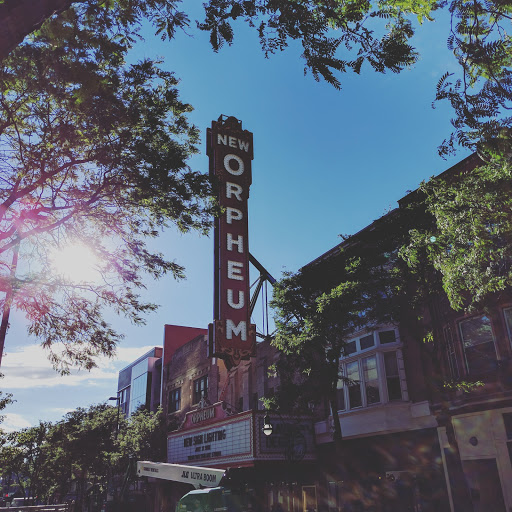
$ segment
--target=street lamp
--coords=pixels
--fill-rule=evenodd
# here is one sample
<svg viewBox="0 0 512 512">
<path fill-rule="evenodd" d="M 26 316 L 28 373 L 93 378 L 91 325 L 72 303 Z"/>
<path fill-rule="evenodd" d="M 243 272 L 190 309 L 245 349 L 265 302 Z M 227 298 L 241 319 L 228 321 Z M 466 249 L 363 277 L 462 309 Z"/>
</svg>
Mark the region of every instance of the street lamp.
<svg viewBox="0 0 512 512">
<path fill-rule="evenodd" d="M 262 432 L 265 434 L 263 435 L 270 436 L 273 432 L 273 427 L 268 416 L 268 413 L 266 413 L 264 417 L 264 424 L 262 430 Z"/>
<path fill-rule="evenodd" d="M 119 422 L 120 402 L 120 396 L 119 394 L 115 397 L 110 397 L 109 396 L 108 401 L 116 401 L 117 410 L 116 427 L 116 439 L 117 439 L 119 428 Z"/>
</svg>

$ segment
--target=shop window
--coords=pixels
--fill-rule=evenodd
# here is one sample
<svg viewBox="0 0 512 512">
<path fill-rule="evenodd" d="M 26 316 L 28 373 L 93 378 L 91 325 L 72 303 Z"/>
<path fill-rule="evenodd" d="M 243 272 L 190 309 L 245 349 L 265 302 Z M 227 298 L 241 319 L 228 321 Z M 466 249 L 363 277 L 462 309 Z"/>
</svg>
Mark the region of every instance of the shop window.
<svg viewBox="0 0 512 512">
<path fill-rule="evenodd" d="M 171 413 L 178 411 L 181 409 L 181 388 L 176 388 L 178 389 L 174 389 L 169 392 L 168 407 L 168 412 Z"/>
<path fill-rule="evenodd" d="M 208 398 L 208 376 L 204 376 L 194 381 L 194 386 L 193 403 L 195 404 L 199 402 L 203 398 Z"/>
<path fill-rule="evenodd" d="M 497 357 L 491 323 L 490 319 L 486 315 L 475 317 L 460 322 L 459 324 L 462 342 L 464 350 L 467 370 L 470 374 L 480 374 L 490 372 L 495 370 L 497 366 Z"/>
</svg>

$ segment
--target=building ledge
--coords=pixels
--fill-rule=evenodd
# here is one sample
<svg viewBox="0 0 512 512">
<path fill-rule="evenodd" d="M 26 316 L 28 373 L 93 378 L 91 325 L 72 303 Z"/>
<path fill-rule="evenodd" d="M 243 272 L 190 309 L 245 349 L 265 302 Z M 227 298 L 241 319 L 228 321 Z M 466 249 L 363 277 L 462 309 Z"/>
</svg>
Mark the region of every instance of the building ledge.
<svg viewBox="0 0 512 512">
<path fill-rule="evenodd" d="M 428 401 L 418 402 L 419 403 L 403 402 L 389 403 L 339 414 L 343 439 L 351 438 L 364 437 L 379 434 L 379 435 L 404 431 L 438 427 L 437 421 L 431 413 Z M 331 442 L 333 437 L 332 416 L 327 419 L 315 424 L 316 444 Z"/>
</svg>

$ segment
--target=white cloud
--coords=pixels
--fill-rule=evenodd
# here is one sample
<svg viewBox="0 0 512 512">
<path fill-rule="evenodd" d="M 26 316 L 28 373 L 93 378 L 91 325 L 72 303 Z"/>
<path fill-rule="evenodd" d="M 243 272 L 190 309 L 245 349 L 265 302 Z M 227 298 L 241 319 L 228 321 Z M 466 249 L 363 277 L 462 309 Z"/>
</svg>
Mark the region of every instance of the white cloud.
<svg viewBox="0 0 512 512">
<path fill-rule="evenodd" d="M 7 413 L 3 415 L 5 420 L 0 424 L 0 428 L 6 432 L 10 432 L 18 430 L 32 426 L 32 424 L 21 415 L 14 413 Z"/>
<path fill-rule="evenodd" d="M 152 346 L 118 348 L 115 357 L 111 359 L 103 357 L 98 359 L 98 367 L 90 371 L 82 370 L 72 370 L 70 375 L 62 376 L 53 369 L 47 358 L 47 353 L 38 345 L 28 345 L 16 351 L 5 354 L 2 363 L 2 372 L 4 376 L 1 387 L 5 390 L 63 386 L 101 385 L 108 381 L 117 381 L 118 371 L 154 347 Z"/>
</svg>

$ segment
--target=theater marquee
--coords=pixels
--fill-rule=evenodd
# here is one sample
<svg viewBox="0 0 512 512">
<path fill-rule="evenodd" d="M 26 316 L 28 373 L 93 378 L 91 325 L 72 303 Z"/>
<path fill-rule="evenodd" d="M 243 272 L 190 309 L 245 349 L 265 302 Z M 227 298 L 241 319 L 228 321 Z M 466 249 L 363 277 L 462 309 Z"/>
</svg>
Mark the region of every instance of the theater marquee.
<svg viewBox="0 0 512 512">
<path fill-rule="evenodd" d="M 209 157 L 210 175 L 218 187 L 218 200 L 223 212 L 215 221 L 214 238 L 214 323 L 210 324 L 209 333 L 210 356 L 214 356 L 224 359 L 228 369 L 238 364 L 241 359 L 248 359 L 254 355 L 256 338 L 254 325 L 250 324 L 250 302 L 249 263 L 247 203 L 252 179 L 251 172 L 251 162 L 253 158 L 253 140 L 252 133 L 242 129 L 242 123 L 235 118 L 221 116 L 217 121 L 213 121 L 211 129 L 207 129 L 207 153 Z"/>
<path fill-rule="evenodd" d="M 167 462 L 175 464 L 185 464 L 193 466 L 219 467 L 252 466 L 258 461 L 315 461 L 314 440 L 314 429 L 311 417 L 276 416 L 271 419 L 274 430 L 271 436 L 266 436 L 262 431 L 265 411 L 250 411 L 234 414 L 223 401 L 215 404 L 186 413 L 185 418 L 179 429 L 168 434 L 168 457 Z"/>
</svg>

